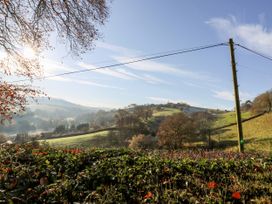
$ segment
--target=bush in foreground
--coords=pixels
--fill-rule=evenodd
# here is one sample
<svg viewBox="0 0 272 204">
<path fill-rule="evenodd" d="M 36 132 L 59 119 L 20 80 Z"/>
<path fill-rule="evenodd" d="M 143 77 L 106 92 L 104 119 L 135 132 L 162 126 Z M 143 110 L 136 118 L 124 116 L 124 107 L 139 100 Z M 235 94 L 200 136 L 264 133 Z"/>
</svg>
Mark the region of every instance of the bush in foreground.
<svg viewBox="0 0 272 204">
<path fill-rule="evenodd" d="M 129 142 L 129 148 L 136 150 L 142 150 L 153 149 L 157 146 L 157 142 L 156 138 L 150 135 L 139 134 L 132 137 L 132 138 Z"/>
<path fill-rule="evenodd" d="M 210 159 L 198 157 L 194 160 L 190 159 L 194 152 L 182 154 L 183 159 L 169 159 L 161 154 L 156 156 L 123 149 L 94 149 L 90 150 L 82 149 L 56 149 L 48 147 L 40 147 L 35 149 L 30 145 L 6 145 L 1 147 L 0 154 L 0 202 L 21 203 L 71 203 L 75 202 L 114 203 L 271 203 L 272 193 L 272 164 L 270 158 L 242 154 L 214 153 Z"/>
</svg>

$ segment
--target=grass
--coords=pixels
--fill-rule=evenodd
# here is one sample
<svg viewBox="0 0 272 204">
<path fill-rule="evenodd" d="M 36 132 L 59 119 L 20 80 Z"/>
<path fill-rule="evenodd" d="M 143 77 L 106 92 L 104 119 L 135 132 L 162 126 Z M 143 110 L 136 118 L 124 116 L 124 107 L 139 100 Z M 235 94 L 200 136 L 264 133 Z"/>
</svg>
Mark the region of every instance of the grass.
<svg viewBox="0 0 272 204">
<path fill-rule="evenodd" d="M 108 135 L 109 131 L 102 131 L 100 132 L 94 133 L 77 136 L 68 137 L 51 139 L 43 140 L 41 140 L 41 142 L 45 141 L 46 142 L 50 144 L 48 145 L 55 146 L 90 146 L 92 143 L 92 141 L 94 138 L 101 137 L 105 136 L 104 137 Z"/>
<path fill-rule="evenodd" d="M 172 115 L 176 113 L 182 112 L 181 111 L 181 110 L 174 108 L 164 108 L 160 111 L 154 111 L 153 116 L 156 117 L 164 117 Z"/>
<path fill-rule="evenodd" d="M 272 124 L 271 126 L 272 118 L 272 113 L 264 115 L 260 117 L 243 123 L 243 132 L 245 144 L 245 151 L 263 151 L 272 152 Z M 237 125 L 229 127 L 222 130 L 221 132 L 214 135 L 213 138 L 220 143 L 230 144 L 226 146 L 226 150 L 237 150 Z M 223 125 L 227 122 L 235 122 L 235 116 L 234 112 L 229 112 L 231 113 L 224 114 L 218 122 L 217 120 L 215 127 L 219 124 Z M 249 117 L 249 113 L 245 113 L 243 118 Z"/>
<path fill-rule="evenodd" d="M 221 114 L 220 113 L 218 120 L 214 123 L 214 127 L 218 127 L 230 124 L 231 123 L 232 123 L 236 122 L 236 113 L 234 112 L 229 112 Z M 246 112 L 242 113 L 242 119 L 245 119 L 250 117 L 251 115 L 251 113 L 249 112 Z"/>
</svg>

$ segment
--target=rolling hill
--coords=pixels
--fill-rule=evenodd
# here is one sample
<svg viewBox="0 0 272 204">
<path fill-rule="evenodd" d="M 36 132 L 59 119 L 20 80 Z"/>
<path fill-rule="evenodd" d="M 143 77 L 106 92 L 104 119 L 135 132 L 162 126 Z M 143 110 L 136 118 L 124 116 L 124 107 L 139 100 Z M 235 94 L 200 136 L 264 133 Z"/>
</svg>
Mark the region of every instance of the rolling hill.
<svg viewBox="0 0 272 204">
<path fill-rule="evenodd" d="M 7 124 L 6 126 L 0 126 L 0 132 L 7 133 L 5 134 L 11 135 L 22 132 L 34 132 L 51 131 L 58 125 L 63 124 L 67 124 L 72 121 L 76 124 L 89 121 L 91 117 L 93 117 L 101 108 L 83 106 L 61 99 L 52 98 L 50 99 L 42 97 L 43 98 L 37 98 L 37 103 L 33 102 L 28 105 L 26 111 L 20 114 L 15 117 L 11 124 Z"/>
<path fill-rule="evenodd" d="M 245 145 L 245 151 L 256 151 L 258 150 L 263 151 L 272 152 L 272 113 L 268 113 L 259 117 L 243 123 L 243 129 Z M 230 127 L 221 130 L 212 135 L 212 138 L 219 144 L 220 148 L 223 148 L 227 150 L 237 150 L 237 126 L 235 125 Z M 215 123 L 215 127 L 223 125 L 230 123 L 235 122 L 235 112 L 228 112 L 230 113 L 220 114 L 218 119 Z M 243 118 L 248 118 L 250 115 L 249 111 L 243 114 Z"/>
</svg>

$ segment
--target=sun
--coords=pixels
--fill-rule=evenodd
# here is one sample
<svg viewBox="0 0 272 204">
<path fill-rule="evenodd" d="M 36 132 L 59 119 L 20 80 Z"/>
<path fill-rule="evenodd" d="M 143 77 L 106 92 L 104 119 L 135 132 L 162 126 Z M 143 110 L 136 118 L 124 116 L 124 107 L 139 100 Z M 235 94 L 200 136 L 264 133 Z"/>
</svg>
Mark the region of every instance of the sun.
<svg viewBox="0 0 272 204">
<path fill-rule="evenodd" d="M 6 53 L 0 50 L 0 60 L 2 60 L 6 58 L 7 57 Z"/>
<path fill-rule="evenodd" d="M 28 47 L 24 47 L 23 50 L 23 52 L 22 53 L 25 58 L 32 59 L 36 57 L 36 53 L 33 48 L 26 46 Z"/>
</svg>

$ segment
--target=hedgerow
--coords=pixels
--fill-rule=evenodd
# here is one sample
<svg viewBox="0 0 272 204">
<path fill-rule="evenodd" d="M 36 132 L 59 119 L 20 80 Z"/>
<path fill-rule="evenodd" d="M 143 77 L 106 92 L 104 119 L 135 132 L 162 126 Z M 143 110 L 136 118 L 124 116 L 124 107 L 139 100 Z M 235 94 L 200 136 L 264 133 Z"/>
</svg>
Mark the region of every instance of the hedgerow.
<svg viewBox="0 0 272 204">
<path fill-rule="evenodd" d="M 71 203 L 76 202 L 87 203 L 272 203 L 272 162 L 269 156 L 250 154 L 222 153 L 220 152 L 204 153 L 202 157 L 195 155 L 202 155 L 196 152 L 181 152 L 179 157 L 169 158 L 169 155 L 141 153 L 126 149 L 75 149 L 53 148 L 46 146 L 34 147 L 30 144 L 24 145 L 7 145 L 1 146 L 0 155 L 0 201 L 14 203 Z"/>
</svg>

